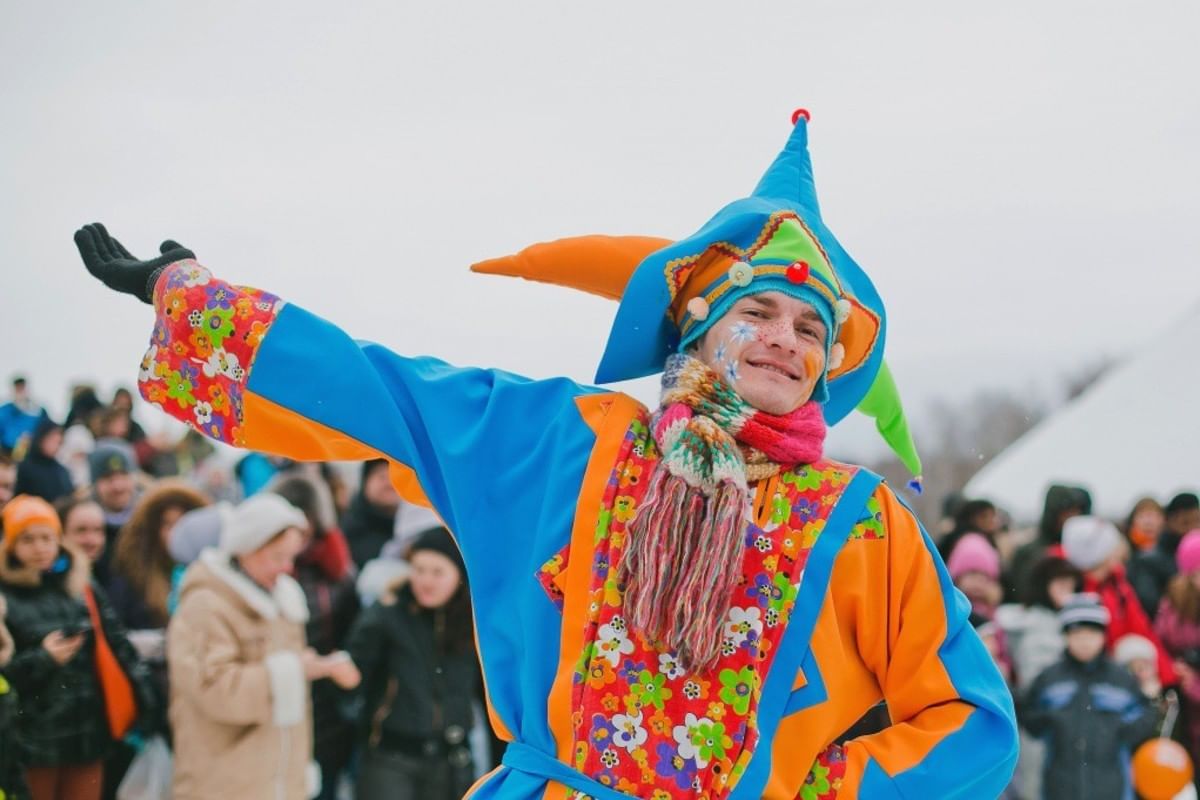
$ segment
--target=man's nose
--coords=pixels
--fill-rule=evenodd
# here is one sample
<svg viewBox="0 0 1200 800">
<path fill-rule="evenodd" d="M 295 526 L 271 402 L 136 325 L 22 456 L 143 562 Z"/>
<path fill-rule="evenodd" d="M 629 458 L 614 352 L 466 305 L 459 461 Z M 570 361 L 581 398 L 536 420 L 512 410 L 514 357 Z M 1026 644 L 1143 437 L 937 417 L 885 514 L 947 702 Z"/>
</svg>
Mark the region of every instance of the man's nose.
<svg viewBox="0 0 1200 800">
<path fill-rule="evenodd" d="M 782 322 L 774 322 L 761 328 L 761 338 L 764 344 L 782 349 L 790 353 L 796 352 L 798 345 L 798 337 L 792 325 Z"/>
</svg>

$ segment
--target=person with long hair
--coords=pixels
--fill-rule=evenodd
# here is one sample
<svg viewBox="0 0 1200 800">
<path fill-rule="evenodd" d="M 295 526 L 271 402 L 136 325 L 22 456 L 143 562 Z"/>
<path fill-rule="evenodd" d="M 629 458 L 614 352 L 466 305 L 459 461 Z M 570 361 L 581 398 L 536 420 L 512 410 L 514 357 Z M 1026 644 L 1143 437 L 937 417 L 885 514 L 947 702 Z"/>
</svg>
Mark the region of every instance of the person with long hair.
<svg viewBox="0 0 1200 800">
<path fill-rule="evenodd" d="M 410 573 L 361 616 L 352 633 L 347 649 L 363 677 L 362 689 L 365 700 L 359 726 L 364 753 L 356 793 L 357 800 L 455 800 L 463 796 L 475 778 L 468 738 L 474 725 L 473 699 L 477 696 L 481 680 L 475 651 L 470 600 L 464 563 L 448 530 L 434 527 L 418 536 L 409 551 Z"/>
<path fill-rule="evenodd" d="M 168 602 L 175 563 L 168 551 L 167 544 L 171 530 L 183 514 L 210 504 L 210 498 L 182 481 L 165 480 L 156 484 L 140 498 L 117 538 L 112 559 L 111 600 L 129 630 L 164 634 L 169 617 Z"/>
<path fill-rule="evenodd" d="M 321 655 L 328 655 L 342 649 L 360 608 L 355 585 L 354 567 L 349 548 L 341 531 L 330 524 L 334 517 L 331 499 L 327 508 L 320 493 L 328 491 L 324 483 L 306 475 L 294 474 L 283 478 L 271 486 L 270 491 L 282 497 L 303 513 L 308 521 L 304 548 L 296 558 L 294 576 L 304 592 L 309 611 L 306 633 L 308 645 Z M 317 681 L 311 685 L 314 740 L 314 757 L 321 769 L 322 788 L 317 800 L 334 800 L 341 772 L 349 765 L 354 746 L 353 723 L 343 711 L 344 693 L 331 681 Z"/>
<path fill-rule="evenodd" d="M 1194 761 L 1200 762 L 1200 530 L 1193 530 L 1181 540 L 1176 551 L 1178 574 L 1170 580 L 1155 619 L 1155 631 L 1168 653 L 1175 661 L 1175 667 L 1179 676 L 1186 728 L 1185 743 Z"/>
<path fill-rule="evenodd" d="M 165 640 L 169 614 L 168 604 L 176 565 L 166 546 L 172 529 L 183 514 L 209 504 L 209 498 L 183 482 L 167 480 L 157 484 L 141 497 L 116 540 L 108 589 L 111 602 L 128 630 L 130 639 L 149 668 L 154 688 L 158 692 L 160 713 L 153 722 L 153 731 L 168 734 L 166 714 L 167 684 Z"/>
<path fill-rule="evenodd" d="M 1131 554 L 1153 551 L 1165 523 L 1165 513 L 1162 505 L 1154 497 L 1141 497 L 1133 506 L 1126 520 L 1122 530 L 1130 544 Z"/>
</svg>

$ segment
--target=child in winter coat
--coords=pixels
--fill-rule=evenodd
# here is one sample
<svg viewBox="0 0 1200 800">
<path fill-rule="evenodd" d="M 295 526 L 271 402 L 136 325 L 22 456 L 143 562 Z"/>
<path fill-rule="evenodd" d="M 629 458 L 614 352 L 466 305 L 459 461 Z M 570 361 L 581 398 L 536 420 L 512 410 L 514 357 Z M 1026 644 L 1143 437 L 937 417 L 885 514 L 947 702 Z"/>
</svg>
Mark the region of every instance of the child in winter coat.
<svg viewBox="0 0 1200 800">
<path fill-rule="evenodd" d="M 60 521 L 53 507 L 40 498 L 21 494 L 4 507 L 2 516 L 4 533 L 0 553 L 0 589 L 8 600 L 7 624 L 15 643 L 15 653 L 5 672 L 19 698 L 15 729 L 27 767 L 26 777 L 33 800 L 98 800 L 102 787 L 103 761 L 116 740 L 110 719 L 111 703 L 121 702 L 124 710 L 133 710 L 115 695 L 98 658 L 111 651 L 132 692 L 138 715 L 152 714 L 154 701 L 145 672 L 102 590 L 91 581 L 87 559 L 62 542 Z"/>
<path fill-rule="evenodd" d="M 1066 641 L 1065 657 L 1038 676 L 1023 699 L 1018 718 L 1030 732 L 1046 740 L 1048 753 L 1043 778 L 1044 796 L 1058 800 L 1120 800 L 1133 796 L 1129 780 L 1131 751 L 1156 734 L 1156 718 L 1134 677 L 1107 658 L 1104 652 L 1109 613 L 1094 594 L 1073 596 L 1059 614 Z"/>
<path fill-rule="evenodd" d="M 1176 668 L 1180 675 L 1180 691 L 1186 725 L 1185 743 L 1194 761 L 1200 762 L 1200 531 L 1192 531 L 1182 539 L 1176 553 L 1179 574 L 1172 579 L 1158 609 L 1155 622 L 1156 630 L 1170 656 L 1175 659 Z"/>
<path fill-rule="evenodd" d="M 1164 688 L 1175 685 L 1178 680 L 1172 660 L 1163 646 L 1126 575 L 1123 559 L 1125 552 L 1125 541 L 1115 525 L 1098 517 L 1084 515 L 1071 518 L 1063 525 L 1062 546 L 1064 556 L 1084 574 L 1084 591 L 1097 594 L 1110 615 L 1110 623 L 1107 629 L 1107 649 L 1111 653 L 1117 641 L 1128 633 L 1138 634 L 1151 641 L 1156 646 L 1159 677 Z"/>
<path fill-rule="evenodd" d="M 1028 595 L 1019 603 L 1003 604 L 997 609 L 996 621 L 1005 632 L 1014 668 L 1016 693 L 1023 694 L 1041 672 L 1061 658 L 1064 650 L 1064 641 L 1057 613 L 1070 597 L 1082 589 L 1083 576 L 1075 567 L 1059 556 L 1047 555 L 1033 567 L 1027 585 Z M 1045 746 L 1041 740 L 1022 730 L 1018 763 L 1015 777 L 1022 797 L 1032 800 L 1044 796 L 1041 787 Z"/>
<path fill-rule="evenodd" d="M 348 650 L 362 673 L 365 704 L 362 726 L 366 741 L 356 797 L 360 800 L 456 800 L 470 787 L 475 777 L 468 738 L 474 724 L 473 699 L 479 694 L 481 679 L 474 643 L 470 603 L 463 561 L 449 532 L 440 527 L 426 531 L 413 542 L 409 555 L 411 575 L 361 616 L 350 635 Z"/>
</svg>

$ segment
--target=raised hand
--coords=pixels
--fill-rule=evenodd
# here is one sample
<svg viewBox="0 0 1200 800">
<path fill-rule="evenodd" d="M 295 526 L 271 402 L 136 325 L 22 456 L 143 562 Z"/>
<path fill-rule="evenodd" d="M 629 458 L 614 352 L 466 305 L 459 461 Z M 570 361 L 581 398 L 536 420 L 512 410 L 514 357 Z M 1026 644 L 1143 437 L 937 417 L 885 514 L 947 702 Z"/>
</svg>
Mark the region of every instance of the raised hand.
<svg viewBox="0 0 1200 800">
<path fill-rule="evenodd" d="M 92 223 L 76 231 L 74 239 L 83 261 L 89 272 L 110 288 L 136 297 L 146 303 L 152 303 L 154 284 L 162 270 L 168 265 L 179 260 L 194 258 L 194 253 L 176 242 L 167 239 L 160 245 L 160 257 L 146 261 L 138 260 L 115 238 L 110 235 L 101 223 Z"/>
</svg>

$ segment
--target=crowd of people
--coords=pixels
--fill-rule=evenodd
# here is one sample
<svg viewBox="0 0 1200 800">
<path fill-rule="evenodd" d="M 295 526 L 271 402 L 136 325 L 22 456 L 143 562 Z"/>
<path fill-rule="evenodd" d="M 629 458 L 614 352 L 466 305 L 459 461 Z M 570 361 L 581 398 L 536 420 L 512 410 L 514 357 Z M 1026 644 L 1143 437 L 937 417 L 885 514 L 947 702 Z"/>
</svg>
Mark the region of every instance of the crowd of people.
<svg viewBox="0 0 1200 800">
<path fill-rule="evenodd" d="M 1139 499 L 1125 519 L 1115 522 L 1092 514 L 1093 499 L 1084 487 L 1057 485 L 1047 490 L 1040 524 L 1030 530 L 1009 530 L 999 509 L 986 500 L 951 498 L 938 548 L 957 587 L 971 604 L 973 622 L 1013 691 L 1022 730 L 1020 757 L 1009 798 L 1133 798 L 1131 755 L 1141 744 L 1160 736 L 1175 738 L 1195 761 L 1200 754 L 1200 500 L 1191 492 L 1178 493 L 1162 505 L 1154 498 Z"/>
<path fill-rule="evenodd" d="M 134 418 L 130 393 L 122 389 L 106 404 L 88 387 L 77 388 L 62 426 L 31 399 L 25 380 L 16 379 L 11 400 L 0 413 L 0 799 L 77 800 L 118 797 L 237 798 L 458 798 L 481 773 L 499 764 L 502 746 L 487 729 L 465 568 L 452 538 L 432 512 L 400 501 L 383 460 L 354 465 L 300 464 L 249 453 L 227 468 L 202 438 L 169 443 L 147 436 Z"/>
<path fill-rule="evenodd" d="M 148 773 L 171 777 L 173 797 L 455 798 L 499 761 L 503 746 L 487 729 L 465 567 L 452 538 L 432 512 L 400 501 L 383 460 L 358 465 L 300 464 L 247 452 L 226 469 L 205 440 L 189 434 L 176 443 L 147 435 L 134 418 L 131 393 L 119 389 L 106 404 L 88 386 L 75 389 L 66 419 L 59 425 L 31 397 L 25 380 L 16 379 L 0 419 L 0 798 L 129 798 Z M 1092 515 L 1092 499 L 1083 487 L 1053 486 L 1036 529 L 1016 530 L 988 500 L 952 498 L 934 536 L 952 579 L 971 606 L 971 619 L 1012 689 L 1022 729 L 1021 755 L 1009 798 L 1113 798 L 1130 796 L 1129 754 L 1151 737 L 1169 735 L 1200 756 L 1200 499 L 1193 493 L 1139 501 L 1122 521 Z M 888 723 L 883 707 L 850 734 Z"/>
</svg>

